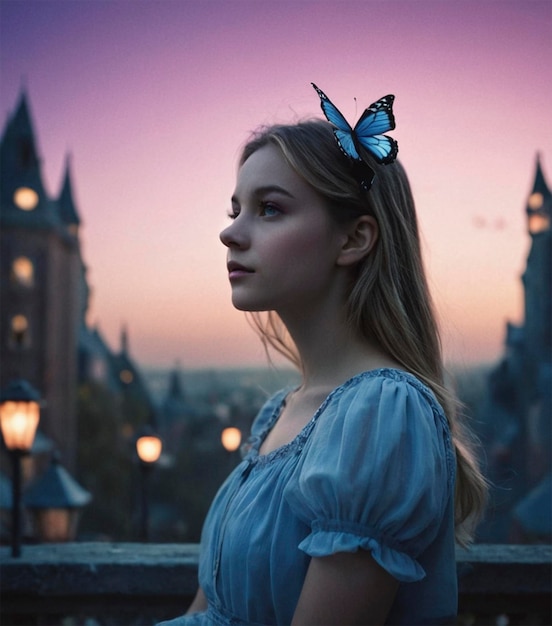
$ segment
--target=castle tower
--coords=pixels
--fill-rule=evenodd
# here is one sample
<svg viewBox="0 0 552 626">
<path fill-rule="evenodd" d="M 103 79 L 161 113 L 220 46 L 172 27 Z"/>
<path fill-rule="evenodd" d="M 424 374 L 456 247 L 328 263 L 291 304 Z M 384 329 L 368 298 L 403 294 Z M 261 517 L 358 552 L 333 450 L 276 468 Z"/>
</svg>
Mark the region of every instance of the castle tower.
<svg viewBox="0 0 552 626">
<path fill-rule="evenodd" d="M 77 376 L 77 341 L 83 290 L 83 268 L 78 237 L 79 218 L 73 199 L 70 174 L 68 166 L 59 198 L 51 198 L 44 187 L 35 136 L 26 96 L 23 92 L 16 110 L 8 119 L 0 144 L 1 173 L 0 178 L 0 235 L 1 239 L 0 292 L 2 311 L 0 322 L 0 387 L 5 387 L 11 378 L 24 378 L 39 390 L 47 404 L 41 414 L 40 428 L 55 444 L 62 454 L 64 465 L 73 469 L 76 445 L 75 399 Z"/>
<path fill-rule="evenodd" d="M 484 542 L 504 542 L 509 540 L 508 529 L 515 518 L 518 526 L 523 521 L 523 533 L 529 536 L 547 514 L 545 509 L 533 506 L 533 490 L 548 489 L 550 473 L 552 469 L 552 371 L 552 238 L 550 224 L 552 209 L 552 195 L 545 179 L 540 160 L 537 156 L 534 180 L 525 208 L 530 242 L 526 265 L 522 277 L 524 304 L 524 320 L 519 326 L 508 322 L 505 355 L 489 376 L 489 393 L 479 412 L 481 433 L 486 449 L 487 475 L 491 482 L 491 514 L 480 532 Z"/>
<path fill-rule="evenodd" d="M 534 363 L 550 362 L 552 351 L 552 271 L 551 236 L 552 194 L 546 182 L 542 169 L 539 156 L 537 156 L 535 177 L 532 189 L 528 197 L 526 209 L 528 231 L 531 238 L 531 245 L 526 268 L 522 277 L 524 289 L 525 315 L 525 347 L 527 359 Z"/>
<path fill-rule="evenodd" d="M 529 484 L 536 484 L 552 466 L 552 452 L 550 448 L 552 419 L 552 234 L 550 226 L 552 211 L 552 194 L 546 182 L 539 157 L 537 156 L 535 177 L 532 189 L 528 197 L 526 209 L 528 230 L 531 238 L 531 243 L 523 278 L 525 313 L 522 369 L 523 373 L 522 387 L 519 394 L 524 400 L 524 430 L 526 438 L 526 474 Z"/>
</svg>

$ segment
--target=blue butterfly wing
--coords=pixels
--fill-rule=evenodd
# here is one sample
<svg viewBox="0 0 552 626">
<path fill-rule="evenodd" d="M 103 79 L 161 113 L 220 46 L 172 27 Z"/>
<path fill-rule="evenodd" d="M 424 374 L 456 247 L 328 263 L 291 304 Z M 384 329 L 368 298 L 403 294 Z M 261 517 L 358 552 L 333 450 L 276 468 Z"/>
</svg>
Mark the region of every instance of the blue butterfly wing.
<svg viewBox="0 0 552 626">
<path fill-rule="evenodd" d="M 348 156 L 356 160 L 361 159 L 355 146 L 353 135 L 353 129 L 338 109 L 329 99 L 324 92 L 317 87 L 314 83 L 311 83 L 319 96 L 322 110 L 328 121 L 335 127 L 334 132 L 337 142 L 342 151 Z"/>
<path fill-rule="evenodd" d="M 394 99 L 394 95 L 387 95 L 369 106 L 363 113 L 355 127 L 355 132 L 362 135 L 371 135 L 382 134 L 395 128 L 395 121 L 392 109 Z"/>
<path fill-rule="evenodd" d="M 323 92 L 313 83 L 311 83 L 314 88 L 317 92 L 319 96 L 321 104 L 321 107 L 328 121 L 334 125 L 338 129 L 342 131 L 352 133 L 352 128 L 337 108 L 329 99 L 324 92 Z"/>
<path fill-rule="evenodd" d="M 354 133 L 358 142 L 373 154 L 380 163 L 389 163 L 396 159 L 398 151 L 398 145 L 395 139 L 381 134 L 395 128 L 395 121 L 392 109 L 394 99 L 394 95 L 387 95 L 371 105 L 365 110 L 354 129 Z"/>
<path fill-rule="evenodd" d="M 356 148 L 353 137 L 352 132 L 334 129 L 334 134 L 336 138 L 338 144 L 342 151 L 348 156 L 356 160 L 362 160 Z"/>
<path fill-rule="evenodd" d="M 358 139 L 359 143 L 369 151 L 375 157 L 377 161 L 384 164 L 393 162 L 395 160 L 398 153 L 398 145 L 396 141 L 390 137 L 385 135 L 377 135 Z"/>
<path fill-rule="evenodd" d="M 353 168 L 356 176 L 360 181 L 364 189 L 369 190 L 375 174 L 372 168 L 362 158 L 358 149 L 362 147 L 369 151 L 379 163 L 390 163 L 394 161 L 398 152 L 398 143 L 392 138 L 382 134 L 395 128 L 395 121 L 392 109 L 394 95 L 388 95 L 372 104 L 363 113 L 353 130 L 342 114 L 322 91 L 315 84 L 311 83 L 319 96 L 322 109 L 326 118 L 334 127 L 334 134 L 341 150 L 353 160 Z"/>
</svg>

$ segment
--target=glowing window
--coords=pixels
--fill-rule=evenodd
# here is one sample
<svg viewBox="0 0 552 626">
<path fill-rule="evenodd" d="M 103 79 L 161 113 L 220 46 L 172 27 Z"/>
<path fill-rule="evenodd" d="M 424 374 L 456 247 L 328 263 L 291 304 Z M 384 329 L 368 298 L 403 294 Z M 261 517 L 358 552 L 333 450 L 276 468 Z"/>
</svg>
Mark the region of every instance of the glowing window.
<svg viewBox="0 0 552 626">
<path fill-rule="evenodd" d="M 19 187 L 15 192 L 13 198 L 15 205 L 20 209 L 26 211 L 31 211 L 37 207 L 39 199 L 37 192 L 32 189 L 28 187 Z"/>
<path fill-rule="evenodd" d="M 25 287 L 32 287 L 34 283 L 34 267 L 32 262 L 26 257 L 17 257 L 12 264 L 12 275 L 17 283 Z"/>
<path fill-rule="evenodd" d="M 550 229 L 550 221 L 549 217 L 542 212 L 529 213 L 528 224 L 529 232 L 533 234 L 537 234 L 546 231 Z"/>
<path fill-rule="evenodd" d="M 133 380 L 133 375 L 131 371 L 127 369 L 125 369 L 120 372 L 120 379 L 123 383 L 128 384 L 130 384 Z"/>
<path fill-rule="evenodd" d="M 536 192 L 531 194 L 528 200 L 528 204 L 530 208 L 534 210 L 537 209 L 541 208 L 543 204 L 543 196 L 540 192 Z"/>
<path fill-rule="evenodd" d="M 17 314 L 11 318 L 10 329 L 10 345 L 14 347 L 26 347 L 30 344 L 29 325 L 27 317 L 21 314 Z"/>
</svg>

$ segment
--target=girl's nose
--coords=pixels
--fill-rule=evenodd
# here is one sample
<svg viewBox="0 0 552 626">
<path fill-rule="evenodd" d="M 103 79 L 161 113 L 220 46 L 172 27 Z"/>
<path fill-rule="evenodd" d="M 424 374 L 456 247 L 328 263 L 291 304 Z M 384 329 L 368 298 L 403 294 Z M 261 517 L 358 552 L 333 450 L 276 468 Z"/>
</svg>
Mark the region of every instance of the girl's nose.
<svg viewBox="0 0 552 626">
<path fill-rule="evenodd" d="M 243 227 L 238 226 L 238 219 L 236 218 L 229 226 L 222 230 L 219 236 L 221 241 L 225 246 L 242 248 L 246 247 L 247 242 L 247 238 Z"/>
</svg>

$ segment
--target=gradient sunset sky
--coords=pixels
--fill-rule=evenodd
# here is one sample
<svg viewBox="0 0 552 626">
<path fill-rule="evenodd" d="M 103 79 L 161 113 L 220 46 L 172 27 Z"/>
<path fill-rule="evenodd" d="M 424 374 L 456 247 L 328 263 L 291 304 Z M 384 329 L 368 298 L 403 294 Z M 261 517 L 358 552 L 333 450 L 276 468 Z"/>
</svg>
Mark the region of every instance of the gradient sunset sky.
<svg viewBox="0 0 552 626">
<path fill-rule="evenodd" d="M 432 290 L 438 306 L 447 362 L 462 365 L 493 361 L 501 355 L 506 321 L 523 322 L 521 275 L 530 245 L 523 208 L 533 181 L 538 150 L 547 180 L 552 183 L 552 2 L 548 0 L 476 0 L 206 1 L 0 0 L 0 50 L 2 125 L 16 106 L 23 86 L 29 99 L 46 186 L 52 196 L 59 193 L 66 155 L 70 153 L 75 198 L 82 220 L 83 252 L 93 293 L 89 315 L 113 348 L 117 347 L 122 323 L 128 324 L 131 353 L 141 365 L 170 366 L 178 359 L 183 368 L 265 364 L 264 351 L 240 312 L 233 310 L 225 267 L 225 249 L 217 238 L 227 219 L 239 147 L 257 125 L 321 115 L 319 101 L 309 82 L 317 83 L 353 124 L 366 106 L 386 93 L 394 93 L 399 155 L 410 176 L 418 208 Z"/>
</svg>

